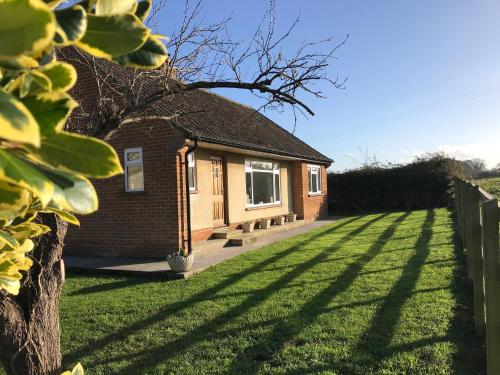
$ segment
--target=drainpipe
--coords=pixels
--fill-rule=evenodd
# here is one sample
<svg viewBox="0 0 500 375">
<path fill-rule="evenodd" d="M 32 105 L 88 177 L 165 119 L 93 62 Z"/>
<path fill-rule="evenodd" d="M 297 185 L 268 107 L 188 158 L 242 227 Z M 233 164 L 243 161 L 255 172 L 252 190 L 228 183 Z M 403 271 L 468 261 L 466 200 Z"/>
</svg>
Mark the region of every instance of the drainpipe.
<svg viewBox="0 0 500 375">
<path fill-rule="evenodd" d="M 187 235 L 188 249 L 188 253 L 192 253 L 192 246 L 191 223 L 190 200 L 189 180 L 188 171 L 188 155 L 195 151 L 197 147 L 197 137 L 194 140 L 194 146 L 188 146 L 188 150 L 186 152 L 184 157 L 185 171 L 186 196 L 187 223 Z"/>
</svg>

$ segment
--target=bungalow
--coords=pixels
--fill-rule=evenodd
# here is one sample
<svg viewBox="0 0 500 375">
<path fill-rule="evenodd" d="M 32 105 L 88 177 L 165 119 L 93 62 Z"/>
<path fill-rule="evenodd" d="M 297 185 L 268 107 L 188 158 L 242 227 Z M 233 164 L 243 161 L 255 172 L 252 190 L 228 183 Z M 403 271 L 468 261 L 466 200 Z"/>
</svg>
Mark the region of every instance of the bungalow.
<svg viewBox="0 0 500 375">
<path fill-rule="evenodd" d="M 81 218 L 81 227 L 70 227 L 66 241 L 68 252 L 73 254 L 156 258 L 181 248 L 190 248 L 193 243 L 208 240 L 219 228 L 236 228 L 247 221 L 295 212 L 300 220 L 311 221 L 327 215 L 327 184 L 326 171 L 332 161 L 254 109 L 240 104 L 214 93 L 202 90 L 196 90 L 157 102 L 133 122 L 123 125 L 109 141 L 115 148 L 122 161 L 125 174 L 110 179 L 94 181 L 100 200 L 99 212 Z M 79 82 L 73 94 L 81 102 L 82 107 L 91 108 L 90 101 L 95 100 L 96 84 L 87 65 L 76 65 L 79 72 Z M 114 72 L 113 79 L 125 81 L 130 70 L 120 69 L 121 74 Z"/>
</svg>

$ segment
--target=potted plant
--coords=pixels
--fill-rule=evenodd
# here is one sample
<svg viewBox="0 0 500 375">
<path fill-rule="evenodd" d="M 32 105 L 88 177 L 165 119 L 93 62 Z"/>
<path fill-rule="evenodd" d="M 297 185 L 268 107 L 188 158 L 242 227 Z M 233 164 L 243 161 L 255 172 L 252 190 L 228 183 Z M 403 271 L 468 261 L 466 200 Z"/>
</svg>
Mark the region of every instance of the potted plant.
<svg viewBox="0 0 500 375">
<path fill-rule="evenodd" d="M 259 219 L 259 227 L 262 229 L 268 229 L 270 227 L 271 219 L 269 218 L 263 218 Z"/>
<path fill-rule="evenodd" d="M 297 214 L 296 214 L 292 212 L 291 212 L 286 215 L 286 218 L 289 223 L 290 222 L 295 222 L 297 217 Z"/>
<path fill-rule="evenodd" d="M 274 224 L 277 225 L 283 225 L 285 221 L 285 217 L 283 215 L 279 215 L 279 216 L 274 217 Z"/>
<path fill-rule="evenodd" d="M 246 221 L 241 224 L 241 228 L 242 227 L 244 233 L 248 233 L 253 232 L 255 224 L 255 222 L 253 221 Z"/>
<path fill-rule="evenodd" d="M 186 272 L 190 270 L 193 264 L 194 258 L 193 254 L 186 251 L 185 249 L 180 248 L 177 252 L 167 256 L 167 261 L 170 267 L 173 272 Z"/>
</svg>

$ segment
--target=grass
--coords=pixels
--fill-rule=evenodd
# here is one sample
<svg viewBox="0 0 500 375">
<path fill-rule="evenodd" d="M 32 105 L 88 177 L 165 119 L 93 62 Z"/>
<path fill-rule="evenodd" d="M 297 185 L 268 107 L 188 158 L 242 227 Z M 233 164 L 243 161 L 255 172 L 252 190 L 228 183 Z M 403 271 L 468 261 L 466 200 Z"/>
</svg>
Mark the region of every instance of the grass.
<svg viewBox="0 0 500 375">
<path fill-rule="evenodd" d="M 345 218 L 332 226 L 322 228 L 243 255 L 218 265 L 188 280 L 164 282 L 135 278 L 116 277 L 68 276 L 61 305 L 62 342 L 66 368 L 81 360 L 91 374 L 213 374 L 317 374 L 484 374 L 484 357 L 481 339 L 474 334 L 471 289 L 465 277 L 463 259 L 454 234 L 452 216 L 448 210 L 436 210 L 380 214 Z"/>
<path fill-rule="evenodd" d="M 476 180 L 475 182 L 485 190 L 499 198 L 500 198 L 500 177 L 497 177 L 493 178 L 489 178 Z"/>
</svg>

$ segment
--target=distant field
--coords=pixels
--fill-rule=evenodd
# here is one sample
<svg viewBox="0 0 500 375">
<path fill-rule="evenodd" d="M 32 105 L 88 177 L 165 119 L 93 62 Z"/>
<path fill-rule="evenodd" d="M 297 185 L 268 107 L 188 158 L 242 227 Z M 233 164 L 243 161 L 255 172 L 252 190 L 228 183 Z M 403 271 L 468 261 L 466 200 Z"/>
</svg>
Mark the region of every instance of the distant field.
<svg viewBox="0 0 500 375">
<path fill-rule="evenodd" d="M 496 178 L 492 178 L 482 179 L 476 180 L 477 184 L 490 193 L 500 198 L 500 177 L 494 177 Z"/>
</svg>

